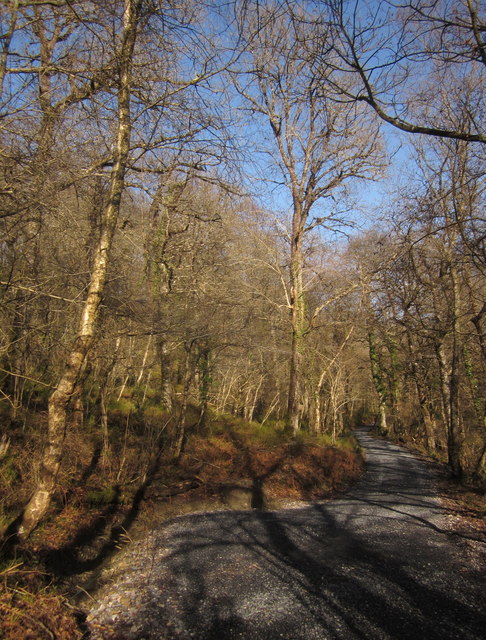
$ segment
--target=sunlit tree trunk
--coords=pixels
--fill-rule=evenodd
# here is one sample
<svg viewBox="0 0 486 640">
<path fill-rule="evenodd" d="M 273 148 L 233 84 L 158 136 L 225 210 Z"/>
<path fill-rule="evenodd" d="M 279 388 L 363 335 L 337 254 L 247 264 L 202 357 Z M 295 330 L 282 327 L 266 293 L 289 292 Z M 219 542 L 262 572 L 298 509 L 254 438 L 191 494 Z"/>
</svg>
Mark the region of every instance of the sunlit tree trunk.
<svg viewBox="0 0 486 640">
<path fill-rule="evenodd" d="M 293 232 L 291 252 L 291 288 L 290 292 L 291 318 L 291 351 L 289 381 L 288 406 L 289 423 L 294 435 L 298 432 L 300 426 L 302 383 L 302 371 L 305 311 L 303 283 L 303 257 L 302 244 L 303 240 L 302 217 L 298 205 L 294 213 Z"/>
<path fill-rule="evenodd" d="M 185 344 L 185 354 L 182 379 L 183 389 L 179 417 L 177 424 L 176 434 L 174 446 L 174 458 L 177 462 L 181 458 L 183 451 L 186 434 L 187 411 L 191 379 L 191 368 L 190 364 L 192 347 L 192 343 Z"/>
<path fill-rule="evenodd" d="M 118 61 L 119 69 L 119 83 L 117 99 L 117 137 L 114 152 L 114 161 L 110 179 L 109 197 L 103 213 L 98 244 L 95 248 L 89 287 L 80 322 L 78 334 L 68 355 L 63 373 L 54 392 L 49 399 L 48 416 L 48 443 L 42 460 L 38 483 L 31 498 L 26 506 L 18 532 L 21 538 L 27 537 L 45 515 L 49 507 L 55 488 L 63 451 L 66 428 L 67 411 L 80 377 L 87 356 L 93 343 L 98 322 L 99 311 L 106 280 L 112 242 L 120 207 L 124 184 L 130 141 L 131 124 L 130 119 L 130 93 L 133 50 L 136 38 L 138 12 L 141 0 L 125 0 L 122 42 Z"/>
<path fill-rule="evenodd" d="M 439 377 L 441 396 L 441 408 L 443 424 L 447 426 L 450 421 L 450 404 L 449 400 L 450 396 L 449 381 L 449 371 L 442 341 L 434 344 L 437 361 L 439 373 Z"/>
<path fill-rule="evenodd" d="M 387 392 L 380 360 L 377 348 L 375 335 L 373 333 L 369 333 L 368 338 L 372 378 L 376 392 L 378 396 L 379 406 L 378 427 L 381 433 L 386 434 L 388 433 L 387 415 Z"/>
<path fill-rule="evenodd" d="M 139 385 L 141 384 L 144 374 L 146 368 L 147 360 L 149 353 L 151 345 L 152 337 L 153 336 L 149 335 L 143 357 L 139 373 L 137 377 L 136 384 Z"/>
<path fill-rule="evenodd" d="M 161 401 L 164 407 L 168 412 L 172 411 L 174 406 L 173 395 L 173 387 L 171 377 L 171 362 L 167 342 L 164 336 L 157 336 L 155 341 L 157 358 L 160 370 L 160 385 Z"/>
<path fill-rule="evenodd" d="M 312 432 L 317 435 L 323 432 L 322 425 L 321 395 L 324 382 L 328 369 L 327 366 L 321 373 L 318 383 L 315 388 L 313 392 L 312 402 L 311 404 L 312 408 L 311 417 L 310 428 Z"/>
</svg>

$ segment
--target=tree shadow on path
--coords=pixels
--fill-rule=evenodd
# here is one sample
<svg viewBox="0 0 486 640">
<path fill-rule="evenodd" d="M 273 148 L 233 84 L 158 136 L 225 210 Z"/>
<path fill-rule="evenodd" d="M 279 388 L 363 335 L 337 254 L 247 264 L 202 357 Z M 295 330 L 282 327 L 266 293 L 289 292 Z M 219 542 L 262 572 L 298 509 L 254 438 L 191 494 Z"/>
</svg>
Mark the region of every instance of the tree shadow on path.
<svg viewBox="0 0 486 640">
<path fill-rule="evenodd" d="M 295 524 L 291 514 L 264 513 L 214 514 L 210 526 L 205 518 L 202 536 L 197 525 L 188 537 L 182 536 L 177 540 L 169 561 L 173 583 L 168 589 L 179 593 L 177 609 L 182 628 L 196 633 L 200 640 L 240 638 L 271 640 L 281 638 L 296 640 L 300 638 L 380 638 L 444 640 L 482 638 L 486 620 L 476 593 L 473 597 L 457 563 L 442 567 L 439 561 L 448 562 L 441 545 L 418 544 L 416 531 L 411 532 L 411 539 L 402 540 L 402 546 L 416 555 L 410 558 L 388 553 L 394 542 L 394 532 L 384 532 L 372 541 L 341 525 L 324 504 L 310 507 L 310 513 L 295 512 Z M 180 632 L 168 637 L 179 638 L 190 637 Z M 212 525 L 217 536 L 212 538 Z M 259 611 L 257 605 L 259 598 L 262 604 Z"/>
<path fill-rule="evenodd" d="M 368 441 L 368 469 L 361 482 L 340 500 L 277 511 L 241 511 L 198 514 L 177 519 L 160 528 L 154 536 L 154 549 L 164 549 L 160 556 L 154 553 L 150 573 L 140 576 L 140 565 L 117 586 L 120 590 L 137 580 L 144 592 L 138 610 L 121 612 L 129 624 L 140 624 L 140 638 L 219 640 L 245 639 L 250 640 L 353 640 L 357 639 L 410 640 L 482 640 L 486 626 L 483 591 L 484 575 L 473 565 L 465 564 L 460 545 L 440 526 L 441 508 L 435 497 L 434 480 L 423 463 L 387 443 Z"/>
</svg>

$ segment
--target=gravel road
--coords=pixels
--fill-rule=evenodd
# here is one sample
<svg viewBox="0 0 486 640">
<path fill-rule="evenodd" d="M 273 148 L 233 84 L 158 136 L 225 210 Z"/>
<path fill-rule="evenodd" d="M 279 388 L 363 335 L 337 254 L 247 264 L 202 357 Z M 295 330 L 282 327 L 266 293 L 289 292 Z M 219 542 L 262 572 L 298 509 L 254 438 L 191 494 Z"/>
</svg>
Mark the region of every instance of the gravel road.
<svg viewBox="0 0 486 640">
<path fill-rule="evenodd" d="M 127 547 L 103 577 L 105 583 L 88 618 L 92 639 L 147 640 L 178 639 L 219 640 L 240 638 L 250 640 L 405 639 L 409 640 L 484 639 L 486 635 L 484 560 L 485 544 L 449 532 L 445 525 L 445 515 L 436 496 L 434 469 L 402 448 L 371 437 L 364 429 L 357 435 L 366 452 L 367 469 L 361 481 L 343 498 L 329 502 L 296 505 L 279 511 L 227 511 L 184 516 L 158 526 L 148 537 Z"/>
</svg>

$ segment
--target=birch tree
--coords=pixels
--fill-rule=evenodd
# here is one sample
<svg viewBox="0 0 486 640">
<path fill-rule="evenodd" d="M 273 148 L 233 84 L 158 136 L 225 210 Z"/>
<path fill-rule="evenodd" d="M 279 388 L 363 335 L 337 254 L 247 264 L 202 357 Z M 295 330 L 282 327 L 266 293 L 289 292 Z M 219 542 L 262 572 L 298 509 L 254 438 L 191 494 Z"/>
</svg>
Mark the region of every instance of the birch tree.
<svg viewBox="0 0 486 640">
<path fill-rule="evenodd" d="M 26 77 L 25 85 L 18 83 L 27 98 L 32 85 L 38 94 L 25 101 L 27 115 L 29 107 L 48 135 L 39 137 L 38 147 L 49 160 L 42 168 L 42 188 L 49 184 L 49 197 L 41 197 L 57 213 L 60 207 L 53 198 L 62 194 L 72 198 L 70 215 L 75 215 L 79 204 L 78 195 L 89 193 L 93 200 L 86 251 L 92 260 L 88 276 L 75 297 L 83 300 L 77 331 L 65 342 L 65 363 L 49 401 L 48 440 L 35 490 L 24 512 L 19 534 L 25 538 L 45 514 L 56 486 L 71 402 L 82 388 L 83 375 L 100 323 L 100 311 L 110 275 L 113 243 L 117 227 L 128 225 L 129 210 L 127 193 L 134 187 L 154 197 L 148 174 L 162 174 L 177 158 L 178 166 L 191 171 L 203 172 L 207 165 L 221 161 L 212 144 L 215 119 L 209 106 L 209 87 L 204 87 L 206 100 L 200 99 L 203 86 L 214 73 L 219 61 L 212 43 L 192 23 L 199 19 L 199 6 L 139 0 L 116 0 L 100 4 L 81 0 L 51 3 L 21 3 L 21 14 L 31 15 L 29 39 L 18 38 L 8 53 L 11 62 L 6 69 L 9 78 Z M 13 50 L 24 45 L 32 54 L 33 64 L 16 68 L 12 62 Z M 16 112 L 11 111 L 8 118 L 24 133 Z M 127 218 L 120 222 L 120 212 L 124 206 Z"/>
<path fill-rule="evenodd" d="M 133 80 L 133 53 L 138 30 L 141 0 L 125 0 L 117 59 L 118 70 L 116 99 L 117 103 L 117 122 L 113 166 L 110 177 L 109 197 L 103 211 L 98 242 L 94 252 L 89 288 L 80 320 L 78 334 L 67 357 L 65 369 L 49 401 L 48 428 L 48 444 L 41 465 L 38 484 L 24 511 L 18 533 L 22 538 L 27 537 L 43 517 L 48 509 L 55 486 L 61 460 L 66 426 L 67 409 L 78 384 L 86 358 L 93 343 L 108 268 L 110 252 L 124 188 L 124 183 L 130 145 L 131 120 L 130 107 L 130 99 Z"/>
</svg>

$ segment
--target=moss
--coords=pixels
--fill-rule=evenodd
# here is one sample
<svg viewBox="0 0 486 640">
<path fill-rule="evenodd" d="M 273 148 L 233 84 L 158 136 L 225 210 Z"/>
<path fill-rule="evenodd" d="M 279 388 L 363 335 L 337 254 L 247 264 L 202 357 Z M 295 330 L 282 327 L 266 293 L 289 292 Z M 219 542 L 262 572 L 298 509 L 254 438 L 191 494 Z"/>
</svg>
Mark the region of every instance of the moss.
<svg viewBox="0 0 486 640">
<path fill-rule="evenodd" d="M 130 398 L 123 397 L 118 400 L 111 400 L 108 407 L 108 411 L 118 413 L 126 416 L 136 411 L 136 407 L 134 402 Z"/>
<path fill-rule="evenodd" d="M 119 492 L 116 487 L 109 486 L 101 489 L 92 490 L 87 493 L 87 501 L 94 506 L 106 505 L 114 503 L 118 500 Z"/>
<path fill-rule="evenodd" d="M 0 475 L 2 483 L 10 485 L 20 479 L 20 475 L 16 463 L 12 457 L 6 457 L 2 462 L 0 466 Z"/>
</svg>

